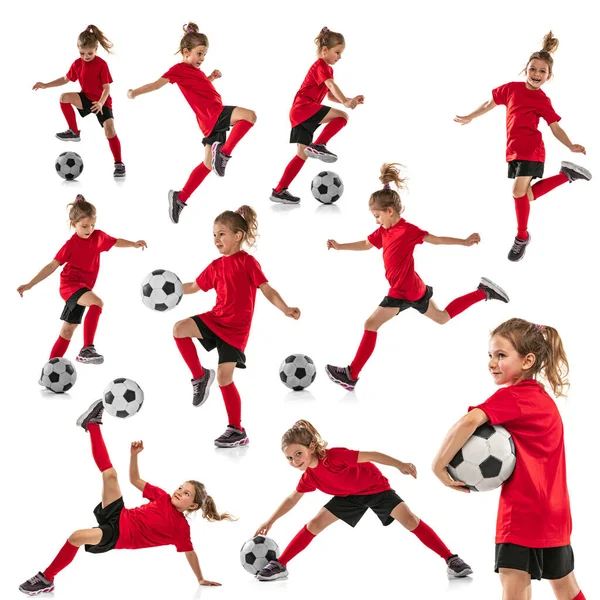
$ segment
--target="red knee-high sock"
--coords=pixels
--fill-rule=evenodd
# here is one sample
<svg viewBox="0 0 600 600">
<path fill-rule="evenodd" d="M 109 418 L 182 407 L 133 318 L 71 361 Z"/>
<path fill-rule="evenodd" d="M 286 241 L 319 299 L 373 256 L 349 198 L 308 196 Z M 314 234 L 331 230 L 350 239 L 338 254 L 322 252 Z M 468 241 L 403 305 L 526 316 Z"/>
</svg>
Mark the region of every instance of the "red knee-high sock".
<svg viewBox="0 0 600 600">
<path fill-rule="evenodd" d="M 288 188 L 289 186 L 298 174 L 304 165 L 306 161 L 297 155 L 290 161 L 290 162 L 287 166 L 279 183 L 275 189 L 276 192 L 280 192 L 283 188 Z"/>
<path fill-rule="evenodd" d="M 532 186 L 532 191 L 535 199 L 551 191 L 557 187 L 563 184 L 568 182 L 568 178 L 565 173 L 560 173 L 556 175 L 542 180 L 538 182 Z"/>
<path fill-rule="evenodd" d="M 339 117 L 329 122 L 325 127 L 314 143 L 317 144 L 325 144 L 335 135 L 347 124 L 347 120 L 343 118 Z"/>
<path fill-rule="evenodd" d="M 196 348 L 192 339 L 190 338 L 174 338 L 178 348 L 184 360 L 191 371 L 193 379 L 198 379 L 204 375 L 204 370 L 201 366 Z"/>
<path fill-rule="evenodd" d="M 575 600 L 586 600 L 584 595 L 582 591 L 580 589 L 580 592 L 572 599 Z"/>
<path fill-rule="evenodd" d="M 300 531 L 292 540 L 285 549 L 278 560 L 282 565 L 287 566 L 288 562 L 308 546 L 316 536 L 309 531 L 306 525 Z"/>
<path fill-rule="evenodd" d="M 50 355 L 49 359 L 57 357 L 63 357 L 70 343 L 70 340 L 66 339 L 59 335 L 59 336 L 52 349 Z"/>
<path fill-rule="evenodd" d="M 519 198 L 514 198 L 518 229 L 517 234 L 518 239 L 526 240 L 528 236 L 527 228 L 530 211 L 530 202 L 527 195 L 525 195 Z"/>
<path fill-rule="evenodd" d="M 75 557 L 79 549 L 78 547 L 73 545 L 68 541 L 67 541 L 49 566 L 43 573 L 45 578 L 50 581 L 53 581 L 56 575 L 70 564 Z"/>
<path fill-rule="evenodd" d="M 88 309 L 86 317 L 84 321 L 84 347 L 93 345 L 99 319 L 102 312 L 102 307 L 95 305 L 91 305 Z"/>
<path fill-rule="evenodd" d="M 451 318 L 453 318 L 478 302 L 486 299 L 486 294 L 484 290 L 477 290 L 467 294 L 456 299 L 449 303 L 445 309 Z"/>
<path fill-rule="evenodd" d="M 220 387 L 228 417 L 228 423 L 238 429 L 242 430 L 241 421 L 241 398 L 235 384 L 233 382 L 225 386 Z"/>
<path fill-rule="evenodd" d="M 377 332 L 365 330 L 357 351 L 356 355 L 350 366 L 350 374 L 353 379 L 357 379 L 360 372 L 372 354 L 376 346 Z"/>
<path fill-rule="evenodd" d="M 113 138 L 108 138 L 108 142 L 112 153 L 114 158 L 114 162 L 122 162 L 121 153 L 121 145 L 119 139 L 116 134 Z"/>
<path fill-rule="evenodd" d="M 79 132 L 77 124 L 76 117 L 73 107 L 70 103 L 62 103 L 61 101 L 60 106 L 62 111 L 66 119 L 69 128 L 75 133 L 79 134 Z"/>
<path fill-rule="evenodd" d="M 221 148 L 221 151 L 225 154 L 230 156 L 233 150 L 238 143 L 255 124 L 245 120 L 240 120 L 235 123 L 226 141 Z"/>
<path fill-rule="evenodd" d="M 103 472 L 113 467 L 109 457 L 102 435 L 100 427 L 98 423 L 90 423 L 87 427 L 90 437 L 92 450 L 92 454 L 98 468 L 102 472 Z"/>
<path fill-rule="evenodd" d="M 204 163 L 200 163 L 192 172 L 183 188 L 178 195 L 178 199 L 185 203 L 190 195 L 196 190 L 211 171 Z"/>
<path fill-rule="evenodd" d="M 415 534 L 418 539 L 425 545 L 445 560 L 454 554 L 451 552 L 435 532 L 426 524 L 421 520 L 418 525 L 411 533 Z"/>
</svg>

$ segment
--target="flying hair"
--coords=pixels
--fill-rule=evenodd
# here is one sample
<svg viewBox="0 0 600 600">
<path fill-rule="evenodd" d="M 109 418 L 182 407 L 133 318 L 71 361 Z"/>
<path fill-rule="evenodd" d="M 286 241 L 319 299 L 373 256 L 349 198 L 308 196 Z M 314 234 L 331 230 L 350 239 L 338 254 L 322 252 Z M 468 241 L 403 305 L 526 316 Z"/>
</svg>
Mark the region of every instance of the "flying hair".
<svg viewBox="0 0 600 600">
<path fill-rule="evenodd" d="M 228 513 L 218 513 L 214 499 L 207 493 L 205 485 L 195 480 L 189 480 L 185 483 L 192 485 L 195 491 L 194 502 L 197 506 L 197 508 L 185 511 L 186 518 L 190 514 L 198 510 L 202 510 L 202 517 L 211 522 L 225 520 L 233 521 L 237 518 Z"/>
<path fill-rule="evenodd" d="M 69 219 L 71 224 L 76 223 L 85 218 L 96 218 L 96 210 L 95 206 L 86 200 L 82 194 L 78 194 L 73 202 L 68 204 L 67 207 L 71 207 L 69 211 Z"/>
<path fill-rule="evenodd" d="M 185 49 L 191 51 L 198 46 L 204 46 L 208 49 L 209 44 L 207 36 L 199 31 L 198 27 L 194 22 L 190 22 L 183 26 L 184 34 L 180 41 L 179 48 L 175 54 L 180 53 L 183 55 Z"/>
<path fill-rule="evenodd" d="M 311 423 L 305 420 L 300 420 L 295 422 L 293 426 L 284 433 L 281 442 L 281 448 L 283 449 L 291 444 L 298 444 L 309 448 L 313 447 L 313 452 L 320 459 L 325 460 L 327 455 L 326 451 L 327 441 L 323 440 L 319 433 Z"/>
<path fill-rule="evenodd" d="M 317 46 L 317 54 L 319 54 L 322 48 L 330 49 L 340 44 L 345 46 L 345 41 L 344 36 L 340 33 L 334 32 L 327 28 L 328 27 L 323 27 L 317 36 L 314 41 Z"/>
<path fill-rule="evenodd" d="M 400 177 L 400 169 L 403 165 L 396 163 L 384 163 L 381 168 L 379 180 L 383 184 L 383 188 L 371 194 L 369 201 L 369 208 L 374 209 L 384 210 L 388 208 L 392 208 L 400 215 L 404 210 L 399 193 L 390 186 L 394 185 L 398 189 L 407 189 L 406 182 L 406 178 Z"/>
<path fill-rule="evenodd" d="M 258 224 L 257 215 L 254 209 L 247 205 L 243 205 L 235 211 L 225 211 L 216 217 L 214 223 L 220 223 L 224 225 L 234 233 L 242 232 L 243 236 L 242 241 L 242 245 L 246 244 L 249 248 L 255 246 L 258 238 Z"/>
<path fill-rule="evenodd" d="M 555 52 L 559 45 L 558 39 L 554 37 L 553 32 L 549 31 L 544 37 L 542 44 L 542 49 L 531 54 L 523 71 L 524 72 L 526 71 L 527 67 L 532 60 L 541 60 L 547 63 L 548 67 L 549 77 L 552 77 L 553 61 L 552 54 Z"/>
<path fill-rule="evenodd" d="M 88 25 L 85 30 L 80 33 L 78 37 L 78 46 L 81 48 L 95 48 L 99 44 L 103 47 L 106 52 L 110 54 L 110 49 L 113 47 L 113 43 L 109 41 L 101 30 L 94 25 Z"/>
</svg>

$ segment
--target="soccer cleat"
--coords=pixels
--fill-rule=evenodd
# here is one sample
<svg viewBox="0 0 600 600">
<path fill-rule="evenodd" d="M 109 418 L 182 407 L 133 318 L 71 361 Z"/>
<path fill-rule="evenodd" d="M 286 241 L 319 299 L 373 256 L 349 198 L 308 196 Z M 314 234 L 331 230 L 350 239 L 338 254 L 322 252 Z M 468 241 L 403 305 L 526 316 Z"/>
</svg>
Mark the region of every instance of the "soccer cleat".
<svg viewBox="0 0 600 600">
<path fill-rule="evenodd" d="M 77 419 L 76 424 L 77 426 L 81 427 L 86 431 L 88 431 L 88 425 L 91 423 L 102 424 L 102 417 L 104 409 L 103 401 L 101 399 L 93 402 L 87 410 Z"/>
<path fill-rule="evenodd" d="M 169 204 L 169 216 L 171 221 L 176 225 L 179 221 L 180 215 L 182 211 L 186 207 L 186 203 L 181 201 L 178 199 L 179 191 L 170 190 L 168 194 Z"/>
<path fill-rule="evenodd" d="M 193 391 L 193 406 L 198 407 L 205 403 L 209 395 L 210 387 L 215 378 L 215 371 L 210 369 L 205 368 L 203 376 L 196 379 L 192 379 Z"/>
<path fill-rule="evenodd" d="M 473 572 L 470 566 L 466 563 L 457 555 L 451 555 L 447 560 L 447 574 L 449 578 L 458 578 L 465 577 L 472 574 Z"/>
<path fill-rule="evenodd" d="M 228 425 L 224 433 L 216 439 L 214 441 L 215 446 L 225 448 L 230 448 L 247 445 L 249 442 L 245 429 L 238 429 L 232 425 Z"/>
<path fill-rule="evenodd" d="M 271 581 L 288 577 L 288 572 L 286 567 L 281 563 L 277 560 L 271 561 L 262 569 L 256 574 L 256 578 L 260 581 Z"/>
<path fill-rule="evenodd" d="M 560 172 L 566 175 L 570 183 L 580 178 L 581 179 L 587 181 L 591 180 L 592 176 L 590 172 L 585 168 L 570 162 L 562 161 L 561 166 Z"/>
<path fill-rule="evenodd" d="M 212 161 L 212 170 L 216 175 L 220 177 L 224 177 L 227 164 L 231 157 L 231 156 L 224 154 L 221 149 L 223 143 L 218 142 L 214 142 L 211 147 Z"/>
<path fill-rule="evenodd" d="M 114 165 L 114 171 L 113 176 L 116 178 L 125 177 L 126 173 L 126 171 L 125 166 L 123 162 L 115 162 Z"/>
<path fill-rule="evenodd" d="M 80 133 L 76 133 L 69 128 L 65 131 L 57 133 L 55 137 L 63 141 L 67 141 L 80 142 L 81 140 Z"/>
<path fill-rule="evenodd" d="M 499 300 L 505 303 L 509 303 L 509 298 L 506 292 L 499 286 L 490 280 L 484 277 L 482 277 L 479 284 L 477 288 L 479 290 L 484 290 L 486 295 L 486 300 L 494 299 L 495 300 Z"/>
<path fill-rule="evenodd" d="M 350 367 L 337 367 L 328 364 L 326 367 L 327 374 L 332 381 L 337 384 L 350 391 L 354 390 L 358 379 L 352 379 L 350 372 Z"/>
<path fill-rule="evenodd" d="M 81 349 L 80 354 L 76 357 L 76 361 L 87 364 L 102 364 L 104 361 L 104 357 L 96 352 L 94 345 L 90 345 Z"/>
<path fill-rule="evenodd" d="M 513 262 L 518 262 L 524 257 L 526 248 L 529 244 L 531 240 L 531 234 L 528 233 L 528 236 L 526 240 L 523 240 L 517 237 L 516 236 L 512 247 L 508 254 L 507 259 Z"/>
<path fill-rule="evenodd" d="M 272 193 L 269 199 L 274 202 L 285 204 L 300 204 L 300 198 L 292 195 L 288 190 L 288 188 L 284 188 L 278 192 L 273 188 Z"/>
<path fill-rule="evenodd" d="M 53 581 L 48 581 L 44 576 L 42 572 L 40 572 L 19 586 L 19 590 L 29 596 L 34 596 L 43 593 L 51 593 L 55 588 Z"/>
<path fill-rule="evenodd" d="M 336 162 L 338 157 L 326 148 L 325 144 L 313 144 L 315 143 L 309 145 L 305 148 L 304 152 L 307 157 L 314 158 L 318 159 L 326 163 L 332 163 Z"/>
</svg>

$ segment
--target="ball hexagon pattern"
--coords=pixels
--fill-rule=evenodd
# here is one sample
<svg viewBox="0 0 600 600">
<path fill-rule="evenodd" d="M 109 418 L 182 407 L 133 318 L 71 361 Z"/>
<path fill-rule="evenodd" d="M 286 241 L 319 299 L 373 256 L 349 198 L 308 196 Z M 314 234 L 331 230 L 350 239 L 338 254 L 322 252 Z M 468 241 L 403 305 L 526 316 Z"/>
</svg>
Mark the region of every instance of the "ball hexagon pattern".
<svg viewBox="0 0 600 600">
<path fill-rule="evenodd" d="M 311 191 L 316 200 L 324 204 L 331 204 L 337 201 L 343 193 L 344 187 L 342 180 L 336 173 L 329 171 L 322 171 L 313 180 L 311 186 Z"/>
<path fill-rule="evenodd" d="M 271 561 L 279 558 L 280 554 L 279 548 L 275 541 L 268 537 L 259 535 L 245 542 L 240 551 L 240 561 L 245 570 L 254 575 L 263 568 Z"/>
<path fill-rule="evenodd" d="M 510 434 L 503 426 L 486 424 L 479 426 L 462 448 L 455 456 L 447 467 L 450 475 L 454 480 L 464 482 L 470 491 L 489 491 L 502 485 L 513 473 L 516 463 L 515 444 Z"/>
<path fill-rule="evenodd" d="M 56 160 L 55 167 L 58 174 L 62 178 L 70 181 L 75 179 L 80 175 L 83 170 L 83 162 L 80 156 L 74 152 L 68 151 L 60 154 Z"/>
<path fill-rule="evenodd" d="M 312 384 L 316 376 L 316 368 L 312 359 L 306 355 L 300 354 L 294 354 L 287 357 L 280 365 L 279 373 L 281 381 L 289 388 L 295 391 L 299 391 L 303 390 Z"/>
<path fill-rule="evenodd" d="M 42 370 L 40 380 L 40 384 L 52 391 L 56 393 L 63 393 L 71 389 L 77 380 L 77 374 L 73 365 L 69 360 L 63 357 L 57 357 L 49 360 Z"/>
<path fill-rule="evenodd" d="M 176 274 L 170 271 L 162 269 L 157 269 L 145 276 L 141 284 L 141 293 L 144 304 L 150 309 L 161 312 L 169 311 L 179 304 L 183 294 L 183 284 Z"/>
<path fill-rule="evenodd" d="M 105 389 L 103 395 L 103 401 L 104 407 L 107 413 L 113 416 L 121 418 L 128 418 L 136 414 L 140 409 L 144 400 L 144 393 L 136 382 L 132 380 L 124 378 L 117 378 L 109 383 Z"/>
</svg>

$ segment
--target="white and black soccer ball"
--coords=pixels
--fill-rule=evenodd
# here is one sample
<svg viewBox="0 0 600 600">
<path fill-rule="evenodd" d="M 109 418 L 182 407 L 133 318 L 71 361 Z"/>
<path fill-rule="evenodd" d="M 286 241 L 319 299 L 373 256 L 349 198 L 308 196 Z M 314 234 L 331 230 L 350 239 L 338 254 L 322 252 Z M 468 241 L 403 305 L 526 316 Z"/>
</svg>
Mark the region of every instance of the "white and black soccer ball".
<svg viewBox="0 0 600 600">
<path fill-rule="evenodd" d="M 245 542 L 240 551 L 240 561 L 245 570 L 254 575 L 263 568 L 271 561 L 279 559 L 280 553 L 279 548 L 275 541 L 268 537 L 259 535 Z"/>
<path fill-rule="evenodd" d="M 71 389 L 77 380 L 77 373 L 71 361 L 63 357 L 57 357 L 49 360 L 42 370 L 40 380 L 40 384 L 55 393 L 63 393 Z"/>
<path fill-rule="evenodd" d="M 170 271 L 162 269 L 157 269 L 145 276 L 141 284 L 141 292 L 143 303 L 148 307 L 153 310 L 161 312 L 169 311 L 180 303 L 183 293 L 183 284 L 176 274 Z"/>
<path fill-rule="evenodd" d="M 313 383 L 316 376 L 316 368 L 312 359 L 306 355 L 300 354 L 294 354 L 287 357 L 280 365 L 279 373 L 281 381 L 288 387 L 295 391 L 299 391 L 303 390 Z"/>
<path fill-rule="evenodd" d="M 60 154 L 56 160 L 55 167 L 58 174 L 62 178 L 70 181 L 75 179 L 80 175 L 83 170 L 83 162 L 80 156 L 76 152 L 68 151 Z"/>
<path fill-rule="evenodd" d="M 103 393 L 103 405 L 107 413 L 113 416 L 121 418 L 128 418 L 136 414 L 140 409 L 144 400 L 144 393 L 136 382 L 132 380 L 124 378 L 117 378 L 109 383 Z"/>
<path fill-rule="evenodd" d="M 496 488 L 503 484 L 513 473 L 516 463 L 516 455 L 514 442 L 510 433 L 503 426 L 486 423 L 476 429 L 474 433 L 452 460 L 447 468 L 450 475 L 454 480 L 464 482 L 470 491 L 488 491 Z"/>
<path fill-rule="evenodd" d="M 342 180 L 336 173 L 329 171 L 322 171 L 313 180 L 311 186 L 312 193 L 316 200 L 324 204 L 331 204 L 337 201 L 342 195 L 344 190 L 344 186 Z"/>
</svg>

